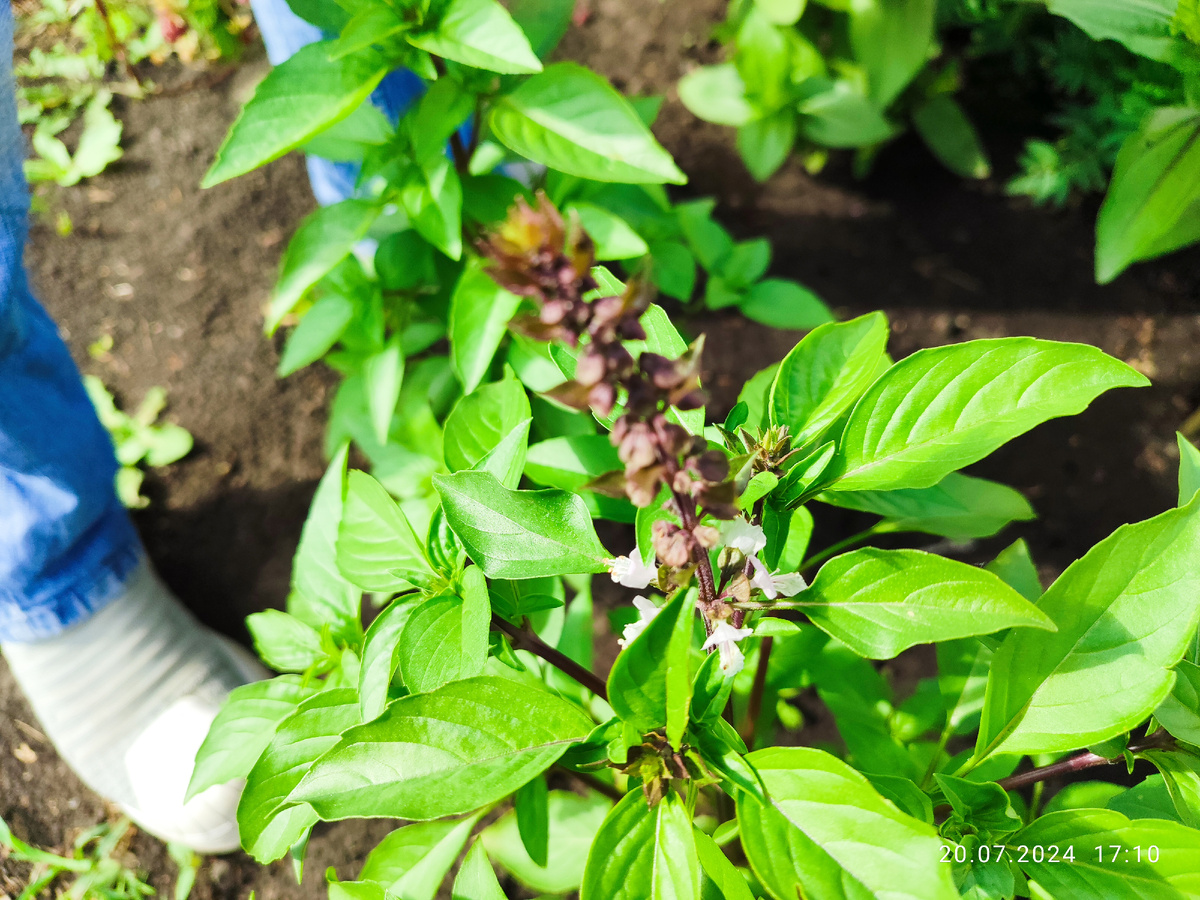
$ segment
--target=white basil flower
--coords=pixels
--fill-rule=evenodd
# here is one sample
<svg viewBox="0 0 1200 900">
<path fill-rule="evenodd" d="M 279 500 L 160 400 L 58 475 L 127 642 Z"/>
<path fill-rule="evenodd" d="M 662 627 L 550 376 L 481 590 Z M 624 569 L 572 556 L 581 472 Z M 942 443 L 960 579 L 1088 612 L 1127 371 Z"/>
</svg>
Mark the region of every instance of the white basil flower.
<svg viewBox="0 0 1200 900">
<path fill-rule="evenodd" d="M 654 563 L 647 565 L 644 561 L 640 552 L 635 551 L 631 556 L 619 556 L 606 562 L 614 582 L 626 587 L 639 590 L 644 589 L 657 580 L 657 567 Z"/>
<path fill-rule="evenodd" d="M 751 585 L 760 589 L 768 599 L 775 599 L 779 596 L 791 597 L 808 587 L 805 579 L 797 573 L 782 574 L 778 572 L 770 573 L 762 562 L 755 556 L 750 556 L 749 559 L 754 573 L 751 579 Z"/>
<path fill-rule="evenodd" d="M 747 628 L 737 628 L 722 620 L 716 627 L 703 645 L 703 649 L 708 650 L 716 647 L 720 656 L 720 665 L 722 672 L 726 675 L 734 675 L 741 671 L 744 665 L 744 655 L 736 643 L 752 634 L 752 630 Z"/>
<path fill-rule="evenodd" d="M 660 608 L 651 601 L 640 595 L 634 598 L 633 604 L 639 613 L 639 619 L 629 624 L 624 627 L 622 636 L 617 642 L 621 647 L 625 647 L 640 635 L 659 612 Z"/>
<path fill-rule="evenodd" d="M 762 550 L 766 545 L 766 537 L 762 528 L 752 524 L 743 518 L 737 518 L 722 524 L 720 530 L 722 541 L 726 547 L 738 550 L 746 557 L 750 557 Z"/>
</svg>

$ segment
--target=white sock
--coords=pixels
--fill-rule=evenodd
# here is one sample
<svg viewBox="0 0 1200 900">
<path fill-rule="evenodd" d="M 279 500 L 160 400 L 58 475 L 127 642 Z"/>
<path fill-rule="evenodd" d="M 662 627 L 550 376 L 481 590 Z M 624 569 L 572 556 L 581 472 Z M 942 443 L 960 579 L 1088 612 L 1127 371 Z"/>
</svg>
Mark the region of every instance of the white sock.
<svg viewBox="0 0 1200 900">
<path fill-rule="evenodd" d="M 201 852 L 216 853 L 237 849 L 236 810 L 242 784 L 232 783 L 211 788 L 184 804 L 183 797 L 194 766 L 194 756 L 230 689 L 266 675 L 245 653 L 200 624 L 157 578 L 144 561 L 127 583 L 125 593 L 88 619 L 47 640 L 29 644 L 5 643 L 0 649 L 57 751 L 91 789 L 120 805 L 140 826 L 164 840 L 177 841 Z"/>
</svg>

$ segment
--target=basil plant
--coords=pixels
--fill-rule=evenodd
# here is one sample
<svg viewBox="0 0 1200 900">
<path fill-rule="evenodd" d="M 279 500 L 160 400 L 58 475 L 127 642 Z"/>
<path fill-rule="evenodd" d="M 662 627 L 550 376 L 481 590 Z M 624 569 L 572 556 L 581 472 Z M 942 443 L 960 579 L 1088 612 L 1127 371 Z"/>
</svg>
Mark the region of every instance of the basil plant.
<svg viewBox="0 0 1200 900">
<path fill-rule="evenodd" d="M 764 182 L 796 151 L 812 171 L 822 168 L 830 150 L 854 149 L 856 170 L 866 172 L 879 148 L 911 126 L 939 161 L 964 178 L 985 178 L 991 167 L 974 128 L 954 96 L 961 84 L 957 60 L 941 53 L 937 32 L 938 0 L 731 0 L 726 21 L 715 33 L 726 49 L 726 61 L 696 68 L 679 82 L 679 98 L 698 118 L 737 128 L 737 148 L 752 177 Z"/>
<path fill-rule="evenodd" d="M 1035 514 L 1018 491 L 959 471 L 1042 421 L 1079 412 L 1105 390 L 1146 386 L 1144 376 L 1093 347 L 1021 337 L 980 340 L 888 357 L 888 322 L 881 312 L 813 328 L 780 363 L 753 377 L 724 421 L 709 422 L 700 377 L 704 338 L 686 344 L 639 275 L 623 284 L 594 262 L 594 241 L 542 195 L 480 241 L 481 271 L 511 303 L 510 332 L 543 347 L 554 368 L 538 399 L 574 425 L 559 436 L 530 440 L 535 418 L 525 389 L 511 371 L 474 387 L 449 414 L 434 509 L 399 501 L 339 451 L 318 489 L 297 553 L 287 610 L 255 613 L 247 620 L 261 658 L 282 675 L 235 690 L 201 748 L 191 790 L 245 777 L 238 818 L 244 848 L 261 862 L 302 855 L 316 822 L 375 816 L 398 821 L 357 872 L 329 873 L 330 898 L 392 898 L 488 898 L 575 895 L 583 900 L 865 898 L 1179 898 L 1200 896 L 1200 649 L 1200 451 L 1183 442 L 1179 507 L 1112 533 L 1046 588 L 1020 540 L 982 568 L 928 550 L 871 548 L 871 535 L 911 531 L 958 541 L 989 536 Z M 815 517 L 832 505 L 878 516 L 869 531 L 825 549 L 809 546 Z M 917 645 L 935 645 L 937 669 L 899 696 L 884 662 Z M 1158 771 L 1126 789 L 1106 766 L 1142 760 Z M 1047 797 L 1046 780 L 1086 769 L 1089 778 Z M 840 739 L 813 744 L 804 725 L 833 722 Z"/>
<path fill-rule="evenodd" d="M 266 316 L 267 334 L 292 324 L 278 371 L 283 377 L 321 359 L 342 376 L 330 417 L 328 451 L 353 439 L 384 483 L 399 496 L 436 501 L 430 478 L 443 469 L 442 428 L 456 400 L 510 368 L 535 390 L 554 369 L 544 346 L 505 333 L 517 302 L 484 275 L 474 243 L 519 198 L 531 201 L 536 187 L 587 226 L 599 259 L 646 271 L 662 294 L 715 309 L 732 307 L 769 326 L 806 329 L 833 319 L 823 302 L 796 282 L 764 277 L 771 262 L 771 243 L 761 238 L 739 241 L 713 219 L 710 199 L 672 203 L 663 185 L 686 180 L 649 129 L 660 104 L 654 97 L 629 102 L 597 74 L 572 62 L 542 63 L 568 25 L 573 2 L 522 0 L 510 12 L 493 0 L 342 0 L 338 3 L 292 0 L 295 11 L 337 37 L 305 47 L 266 76 L 235 122 L 204 182 L 213 186 L 296 149 L 359 167 L 356 197 L 317 210 L 303 221 L 288 245 Z M 424 92 L 394 124 L 367 99 L 387 73 L 405 67 L 422 79 Z"/>
</svg>

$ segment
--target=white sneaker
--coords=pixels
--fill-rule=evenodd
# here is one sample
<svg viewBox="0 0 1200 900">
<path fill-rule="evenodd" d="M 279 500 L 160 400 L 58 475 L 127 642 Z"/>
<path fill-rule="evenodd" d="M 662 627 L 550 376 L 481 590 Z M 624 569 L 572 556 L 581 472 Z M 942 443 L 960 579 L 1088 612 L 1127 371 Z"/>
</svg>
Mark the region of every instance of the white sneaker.
<svg viewBox="0 0 1200 900">
<path fill-rule="evenodd" d="M 201 853 L 222 853 L 238 849 L 236 810 L 243 785 L 240 781 L 212 787 L 184 803 L 196 753 L 230 689 L 268 675 L 245 651 L 201 625 L 156 577 L 145 561 L 128 581 L 126 593 L 89 618 L 51 639 L 29 644 L 5 644 L 1 649 L 46 733 L 60 754 L 90 788 L 116 803 L 144 830 L 164 840 L 182 843 Z"/>
</svg>

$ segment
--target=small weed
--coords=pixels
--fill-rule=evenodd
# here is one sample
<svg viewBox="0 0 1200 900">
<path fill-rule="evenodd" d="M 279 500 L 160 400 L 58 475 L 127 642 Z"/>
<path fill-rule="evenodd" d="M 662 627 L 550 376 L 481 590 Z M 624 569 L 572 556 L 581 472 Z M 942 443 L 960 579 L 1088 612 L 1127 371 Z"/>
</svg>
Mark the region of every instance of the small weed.
<svg viewBox="0 0 1200 900">
<path fill-rule="evenodd" d="M 74 842 L 72 856 L 60 856 L 28 844 L 14 836 L 4 821 L 0 818 L 0 844 L 10 859 L 32 864 L 29 883 L 15 900 L 31 900 L 43 896 L 53 896 L 67 900 L 138 900 L 155 894 L 154 889 L 123 861 L 124 842 L 131 825 L 129 818 L 123 818 L 114 824 L 102 823 L 84 831 Z M 60 879 L 74 879 L 64 891 L 59 883 Z"/>
<path fill-rule="evenodd" d="M 110 434 L 121 467 L 116 475 L 116 490 L 123 504 L 129 508 L 144 508 L 150 501 L 140 493 L 144 473 L 138 464 L 154 467 L 169 465 L 187 455 L 193 447 L 193 438 L 185 428 L 169 423 L 155 424 L 167 402 L 165 390 L 158 386 L 152 387 L 146 394 L 136 411 L 131 415 L 117 408 L 113 397 L 98 377 L 89 375 L 84 378 L 85 387 L 101 422 Z"/>
</svg>

